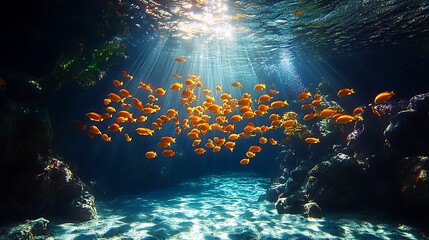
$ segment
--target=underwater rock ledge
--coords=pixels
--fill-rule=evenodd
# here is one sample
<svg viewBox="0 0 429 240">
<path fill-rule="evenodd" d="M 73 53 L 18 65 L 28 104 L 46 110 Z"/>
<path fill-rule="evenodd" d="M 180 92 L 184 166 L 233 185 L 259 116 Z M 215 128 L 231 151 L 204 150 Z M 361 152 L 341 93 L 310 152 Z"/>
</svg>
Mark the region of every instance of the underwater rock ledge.
<svg viewBox="0 0 429 240">
<path fill-rule="evenodd" d="M 59 159 L 52 157 L 51 149 L 52 143 L 52 126 L 48 111 L 45 106 L 44 99 L 45 93 L 41 86 L 29 76 L 10 73 L 0 68 L 0 76 L 8 80 L 7 89 L 0 89 L 0 113 L 0 124 L 4 127 L 0 134 L 0 189 L 2 189 L 2 196 L 0 200 L 0 222 L 9 223 L 13 221 L 20 221 L 41 216 L 71 220 L 84 221 L 95 218 L 97 214 L 94 203 L 94 197 L 88 192 L 87 188 L 80 178 L 73 174 L 69 166 Z"/>
<path fill-rule="evenodd" d="M 297 141 L 291 141 L 287 150 L 283 150 L 278 158 L 280 175 L 273 179 L 267 191 L 267 199 L 274 203 L 279 213 L 303 214 L 309 217 L 323 217 L 323 212 L 352 211 L 367 209 L 377 209 L 410 219 L 417 219 L 415 223 L 427 227 L 429 223 L 425 213 L 429 212 L 429 147 L 429 141 L 427 137 L 429 133 L 429 93 L 413 96 L 409 101 L 407 106 L 400 102 L 388 102 L 379 107 L 380 116 L 375 116 L 368 107 L 363 114 L 363 121 L 356 122 L 352 131 L 347 138 L 347 143 L 332 140 L 331 136 L 338 136 L 340 130 L 321 123 L 315 131 L 326 132 L 325 141 L 316 146 L 305 146 Z"/>
</svg>

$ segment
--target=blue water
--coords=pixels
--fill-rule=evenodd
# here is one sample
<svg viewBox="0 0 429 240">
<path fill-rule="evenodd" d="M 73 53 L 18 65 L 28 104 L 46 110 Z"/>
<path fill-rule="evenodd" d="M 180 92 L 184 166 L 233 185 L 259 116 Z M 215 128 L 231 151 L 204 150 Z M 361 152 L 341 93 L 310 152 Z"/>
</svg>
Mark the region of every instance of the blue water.
<svg viewBox="0 0 429 240">
<path fill-rule="evenodd" d="M 331 215 L 322 219 L 306 218 L 300 215 L 277 214 L 273 204 L 259 199 L 264 193 L 269 183 L 268 179 L 253 173 L 229 173 L 231 172 L 196 178 L 171 188 L 153 191 L 137 195 L 126 196 L 111 200 L 97 201 L 98 218 L 84 223 L 66 223 L 54 225 L 49 234 L 55 235 L 56 239 L 206 239 L 355 239 L 418 239 L 422 236 L 413 228 L 393 221 L 387 222 L 373 216 L 343 214 L 339 215 Z"/>
</svg>

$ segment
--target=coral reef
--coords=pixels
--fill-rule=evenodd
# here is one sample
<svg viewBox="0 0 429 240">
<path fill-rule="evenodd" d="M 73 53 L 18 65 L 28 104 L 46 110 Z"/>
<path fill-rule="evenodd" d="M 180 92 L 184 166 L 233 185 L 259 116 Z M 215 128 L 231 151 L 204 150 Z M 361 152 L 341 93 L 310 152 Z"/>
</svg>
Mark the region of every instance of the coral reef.
<svg viewBox="0 0 429 240">
<path fill-rule="evenodd" d="M 301 213 L 310 217 L 323 217 L 323 212 L 330 211 L 353 210 L 368 208 L 375 208 L 392 212 L 405 216 L 412 216 L 416 219 L 423 219 L 424 212 L 429 212 L 429 164 L 428 151 L 429 141 L 427 137 L 429 130 L 429 93 L 414 96 L 409 102 L 407 107 L 404 101 L 396 102 L 389 102 L 373 106 L 379 115 L 374 114 L 368 107 L 363 114 L 363 120 L 356 123 L 344 142 L 336 140 L 346 130 L 332 127 L 326 122 L 322 122 L 312 129 L 312 133 L 324 133 L 323 141 L 318 145 L 306 146 L 301 143 L 293 141 L 283 153 L 279 160 L 280 175 L 273 179 L 271 184 L 267 191 L 267 199 L 274 203 L 279 213 Z"/>
<path fill-rule="evenodd" d="M 17 239 L 22 240 L 31 240 L 36 239 L 36 237 L 46 234 L 48 230 L 49 225 L 49 221 L 47 219 L 41 218 L 37 218 L 39 219 L 31 220 L 27 220 L 23 223 L 18 225 L 11 228 L 8 232 L 2 239 L 9 240 Z"/>
</svg>

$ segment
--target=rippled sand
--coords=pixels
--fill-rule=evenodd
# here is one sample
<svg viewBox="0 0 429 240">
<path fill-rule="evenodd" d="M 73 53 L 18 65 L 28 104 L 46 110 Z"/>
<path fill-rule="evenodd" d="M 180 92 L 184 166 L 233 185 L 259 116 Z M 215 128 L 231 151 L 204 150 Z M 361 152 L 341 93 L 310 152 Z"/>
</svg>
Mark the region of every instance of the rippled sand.
<svg viewBox="0 0 429 240">
<path fill-rule="evenodd" d="M 97 219 L 83 223 L 66 223 L 53 226 L 50 233 L 57 239 L 214 239 L 418 239 L 422 237 L 416 229 L 390 221 L 361 215 L 328 216 L 323 219 L 309 219 L 299 215 L 278 215 L 273 204 L 266 201 L 258 201 L 259 197 L 264 194 L 270 179 L 247 173 L 232 173 L 234 174 L 212 175 L 183 183 L 175 187 L 117 199 L 110 201 L 97 201 L 97 207 L 99 214 Z"/>
</svg>

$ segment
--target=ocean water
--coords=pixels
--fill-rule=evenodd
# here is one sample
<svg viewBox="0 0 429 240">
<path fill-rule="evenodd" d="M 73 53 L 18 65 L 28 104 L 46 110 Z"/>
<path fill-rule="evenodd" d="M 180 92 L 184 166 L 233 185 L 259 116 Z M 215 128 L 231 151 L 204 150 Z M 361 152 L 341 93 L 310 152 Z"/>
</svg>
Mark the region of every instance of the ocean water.
<svg viewBox="0 0 429 240">
<path fill-rule="evenodd" d="M 303 160 L 320 161 L 329 154 L 318 155 L 317 144 L 313 149 L 304 141 L 308 137 L 317 137 L 325 150 L 344 144 L 347 134 L 353 131 L 353 124 L 341 125 L 341 137 L 326 137 L 317 128 L 328 121 L 318 116 L 311 121 L 303 120 L 304 115 L 330 108 L 350 114 L 360 106 L 369 112 L 378 93 L 394 91 L 393 102 L 406 101 L 414 95 L 429 92 L 429 1 L 355 0 L 298 0 L 254 1 L 202 0 L 188 1 L 170 0 L 118 0 L 118 14 L 128 27 L 125 35 L 111 38 L 127 45 L 126 58 L 122 63 L 100 73 L 100 79 L 93 80 L 95 86 L 84 88 L 77 84 L 66 85 L 46 96 L 53 134 L 52 153 L 67 162 L 95 196 L 98 215 L 96 219 L 81 223 L 66 223 L 50 218 L 52 226 L 48 234 L 56 239 L 328 239 L 421 239 L 425 237 L 419 230 L 391 216 L 374 211 L 360 213 L 326 213 L 323 219 L 306 218 L 299 214 L 278 214 L 274 204 L 263 199 L 271 180 L 281 175 L 281 163 L 287 155 L 297 154 L 295 162 Z M 259 107 L 258 97 L 268 93 L 272 98 L 266 104 L 276 101 L 288 101 L 283 108 L 270 108 L 267 113 L 234 123 L 230 117 L 243 114 L 236 102 L 224 104 L 220 98 L 223 93 L 231 94 L 230 99 L 240 100 L 245 93 L 252 96 L 252 111 Z M 191 115 L 201 117 L 199 111 L 187 112 L 191 108 L 204 105 L 208 95 L 214 97 L 214 103 L 225 109 L 235 108 L 232 113 L 217 114 L 203 107 L 205 118 L 186 127 L 185 122 Z M 290 131 L 274 127 L 265 132 L 257 131 L 243 135 L 246 126 L 272 126 L 271 113 L 283 119 L 297 120 Z M 218 153 L 206 146 L 207 141 L 224 138 L 227 142 L 231 133 L 240 135 L 232 152 L 223 145 Z M 201 131 L 201 123 L 215 123 L 219 115 L 227 115 L 228 122 L 220 125 L 235 124 L 232 132 L 215 130 Z M 186 87 L 184 82 L 191 75 L 201 80 L 202 87 L 193 87 L 193 103 L 181 93 Z M 159 119 L 169 109 L 178 110 L 179 124 Z M 102 121 L 92 121 L 86 116 L 90 111 L 106 115 L 108 106 L 116 108 Z M 152 114 L 141 113 L 133 97 L 149 108 L 156 106 L 161 108 Z M 311 104 L 316 94 L 321 94 L 322 103 L 303 110 L 303 104 Z M 353 88 L 356 93 L 340 98 L 336 93 L 343 88 Z M 199 132 L 200 145 L 193 146 L 195 139 L 186 135 L 194 129 Z M 263 146 L 253 159 L 246 155 L 251 146 Z M 111 93 L 118 94 L 124 101 L 105 103 Z M 139 135 L 135 129 L 144 127 L 155 131 L 147 136 Z M 120 123 L 119 111 L 127 111 L 134 116 Z M 175 138 L 169 147 L 160 146 L 161 137 Z M 123 129 L 119 132 L 111 132 L 108 127 L 117 122 Z M 302 102 L 297 96 L 306 90 L 312 95 Z M 176 82 L 184 85 L 179 92 L 169 88 Z M 75 130 L 70 122 L 79 122 L 85 129 Z M 278 144 L 260 144 L 261 136 Z M 31 58 L 26 58 L 25 64 L 38 69 Z M 170 158 L 162 153 L 168 148 L 176 155 Z M 91 17 L 82 16 L 82 23 L 91 23 Z M 82 72 L 96 68 L 95 64 L 83 67 Z M 196 154 L 195 150 L 200 147 L 206 150 L 205 154 Z M 157 87 L 167 91 L 165 95 L 155 93 Z M 139 116 L 147 117 L 146 121 L 132 121 Z M 255 90 L 256 84 L 264 84 L 264 90 Z M 147 152 L 157 153 L 155 158 L 147 158 Z M 89 131 L 91 127 L 100 129 L 100 134 Z M 112 84 L 114 80 L 122 81 L 121 87 Z M 28 51 L 25 47 L 20 50 L 18 57 Z M 240 82 L 244 87 L 233 87 L 234 82 Z M 131 96 L 125 97 L 121 90 L 127 90 Z M 34 48 L 37 56 L 43 50 Z M 152 86 L 145 90 L 141 83 Z M 68 29 L 60 29 L 65 37 Z M 62 41 L 53 39 L 60 47 Z M 133 139 L 127 142 L 125 134 Z M 212 91 L 207 95 L 203 89 Z"/>
<path fill-rule="evenodd" d="M 375 214 L 371 215 L 359 214 L 333 214 L 321 219 L 306 218 L 300 215 L 277 214 L 273 204 L 263 200 L 263 196 L 269 183 L 267 178 L 254 173 L 234 173 L 228 172 L 191 179 L 171 188 L 156 190 L 136 195 L 119 197 L 113 200 L 97 201 L 97 208 L 99 214 L 98 218 L 84 223 L 58 223 L 54 222 L 48 235 L 53 235 L 57 239 L 73 239 L 77 240 L 92 239 L 221 239 L 367 239 L 419 239 L 423 237 L 419 231 L 411 227 L 392 220 L 386 221 L 385 216 Z"/>
</svg>

